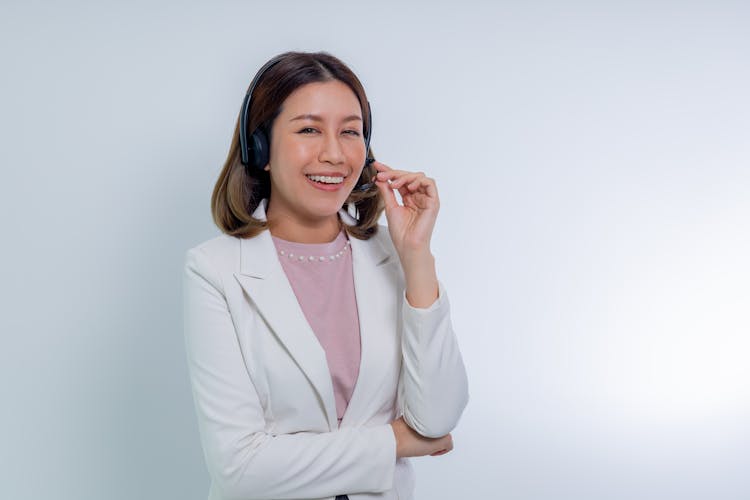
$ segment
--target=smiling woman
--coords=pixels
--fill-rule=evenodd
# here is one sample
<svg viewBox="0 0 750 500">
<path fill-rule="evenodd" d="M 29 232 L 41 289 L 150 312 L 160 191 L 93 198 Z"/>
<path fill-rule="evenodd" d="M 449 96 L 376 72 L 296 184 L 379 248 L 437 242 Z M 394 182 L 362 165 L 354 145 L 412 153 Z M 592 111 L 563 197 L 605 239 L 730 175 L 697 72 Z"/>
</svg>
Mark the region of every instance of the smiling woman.
<svg viewBox="0 0 750 500">
<path fill-rule="evenodd" d="M 435 181 L 420 173 L 393 169 L 372 159 L 370 107 L 360 82 L 347 66 L 330 54 L 289 52 L 270 60 L 253 79 L 244 101 L 228 157 L 212 195 L 214 221 L 224 233 L 187 251 L 184 276 L 185 345 L 202 446 L 211 479 L 211 500 L 303 498 L 412 500 L 415 476 L 407 457 L 443 455 L 453 449 L 452 432 L 469 400 L 466 372 L 452 325 L 447 294 L 438 277 L 429 244 L 440 205 Z M 377 225 L 384 210 L 389 227 Z M 398 202 L 393 191 L 398 189 L 403 205 Z"/>
<path fill-rule="evenodd" d="M 272 199 L 273 185 L 278 190 L 281 185 L 270 172 L 271 162 L 277 165 L 274 173 L 284 174 L 289 168 L 287 160 L 282 161 L 278 156 L 309 155 L 324 141 L 324 149 L 317 153 L 324 155 L 344 156 L 347 172 L 343 172 L 339 157 L 334 167 L 321 169 L 320 165 L 332 165 L 326 161 L 310 166 L 309 175 L 347 174 L 343 191 L 349 191 L 348 195 L 339 205 L 346 203 L 356 209 L 358 225 L 345 228 L 348 235 L 367 240 L 374 231 L 383 208 L 383 202 L 379 192 L 370 181 L 377 172 L 373 165 L 364 165 L 364 157 L 374 158 L 369 147 L 371 113 L 364 89 L 355 74 L 340 60 L 325 53 L 311 54 L 290 52 L 271 59 L 258 73 L 249 88 L 238 119 L 229 153 L 213 192 L 211 203 L 214 220 L 225 233 L 240 237 L 252 237 L 272 225 L 271 219 L 262 221 L 251 216 L 264 198 Z M 280 141 L 272 140 L 280 134 Z M 278 208 L 283 208 L 281 199 Z M 305 159 L 296 157 L 297 162 Z M 351 189 L 363 187 L 371 189 Z"/>
</svg>

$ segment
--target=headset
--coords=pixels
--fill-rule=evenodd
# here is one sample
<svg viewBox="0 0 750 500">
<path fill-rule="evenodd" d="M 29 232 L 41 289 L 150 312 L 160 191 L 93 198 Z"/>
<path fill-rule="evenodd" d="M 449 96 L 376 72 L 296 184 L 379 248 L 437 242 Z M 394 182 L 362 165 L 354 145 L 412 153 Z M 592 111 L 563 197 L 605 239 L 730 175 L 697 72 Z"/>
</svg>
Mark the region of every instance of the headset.
<svg viewBox="0 0 750 500">
<path fill-rule="evenodd" d="M 241 161 L 246 167 L 249 173 L 263 172 L 263 168 L 267 165 L 269 160 L 270 146 L 267 134 L 263 127 L 257 127 L 247 138 L 249 113 L 252 102 L 253 91 L 265 72 L 283 59 L 283 55 L 270 60 L 262 66 L 252 81 L 245 96 L 242 106 L 240 115 L 239 132 Z M 369 149 L 372 126 L 372 117 L 370 104 L 367 100 L 367 117 L 365 125 L 365 139 L 366 153 L 365 168 L 376 160 L 369 155 Z M 367 191 L 375 185 L 372 181 L 354 188 L 355 191 Z"/>
</svg>

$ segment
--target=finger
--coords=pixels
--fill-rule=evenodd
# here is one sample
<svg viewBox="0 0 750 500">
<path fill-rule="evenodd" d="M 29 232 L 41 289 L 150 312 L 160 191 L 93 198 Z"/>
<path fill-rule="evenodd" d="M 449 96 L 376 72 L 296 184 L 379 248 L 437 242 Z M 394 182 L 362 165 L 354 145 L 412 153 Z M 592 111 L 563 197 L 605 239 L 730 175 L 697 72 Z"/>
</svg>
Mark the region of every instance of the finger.
<svg viewBox="0 0 750 500">
<path fill-rule="evenodd" d="M 453 442 L 452 435 L 449 433 L 444 437 L 446 441 L 444 448 L 448 451 L 452 450 L 453 448 Z"/>
<path fill-rule="evenodd" d="M 385 164 L 377 160 L 375 160 L 371 165 L 377 169 L 379 171 L 387 171 L 392 170 L 392 168 Z"/>
<path fill-rule="evenodd" d="M 411 194 L 411 193 L 404 184 L 409 181 L 417 180 L 425 175 L 422 173 L 417 173 L 394 171 L 387 172 L 382 172 L 375 176 L 377 182 L 382 182 L 385 186 L 391 190 L 398 190 L 402 197 Z M 395 180 L 391 181 L 389 179 L 398 177 L 400 173 L 406 174 L 402 177 L 400 177 Z"/>
<path fill-rule="evenodd" d="M 376 180 L 375 183 L 377 187 L 380 191 L 385 204 L 385 208 L 389 210 L 393 208 L 398 207 L 398 202 L 393 191 L 393 190 L 388 183 L 389 182 Z"/>
<path fill-rule="evenodd" d="M 421 172 L 414 172 L 399 170 L 390 169 L 379 171 L 377 174 L 378 179 L 385 180 L 389 180 L 394 182 L 403 178 L 406 179 L 411 179 L 425 175 Z"/>
<path fill-rule="evenodd" d="M 409 182 L 407 186 L 410 191 L 415 191 L 420 188 L 423 188 L 424 191 L 428 191 L 430 185 L 434 185 L 434 180 L 430 178 L 426 177 L 421 177 Z"/>
<path fill-rule="evenodd" d="M 401 196 L 417 197 L 421 200 L 429 200 L 429 197 L 426 191 L 428 189 L 420 184 L 407 184 L 397 188 Z M 393 185 L 390 186 L 393 187 Z"/>
<path fill-rule="evenodd" d="M 421 180 L 426 178 L 423 173 L 412 173 L 414 174 L 405 175 L 391 182 L 396 183 L 397 187 L 406 186 L 415 182 L 421 182 Z"/>
<path fill-rule="evenodd" d="M 403 201 L 404 197 L 408 197 L 411 194 L 408 189 L 404 186 L 403 186 L 399 188 L 398 189 L 400 195 L 401 195 Z M 391 187 L 393 188 L 392 184 Z"/>
<path fill-rule="evenodd" d="M 434 180 L 427 178 L 418 183 L 416 180 L 399 190 L 403 198 L 405 190 L 407 192 L 406 196 L 415 202 L 417 206 L 424 208 L 428 206 L 436 208 L 439 208 L 439 200 L 436 186 Z"/>
<path fill-rule="evenodd" d="M 415 173 L 411 172 L 393 171 L 389 171 L 378 175 L 378 179 L 384 179 L 390 180 L 391 184 L 395 187 L 400 187 L 406 183 L 410 183 L 414 181 L 419 179 L 424 178 L 424 174 L 420 172 Z"/>
<path fill-rule="evenodd" d="M 426 189 L 427 193 L 431 198 L 438 199 L 438 192 L 437 188 L 436 183 L 431 177 L 428 184 Z"/>
</svg>

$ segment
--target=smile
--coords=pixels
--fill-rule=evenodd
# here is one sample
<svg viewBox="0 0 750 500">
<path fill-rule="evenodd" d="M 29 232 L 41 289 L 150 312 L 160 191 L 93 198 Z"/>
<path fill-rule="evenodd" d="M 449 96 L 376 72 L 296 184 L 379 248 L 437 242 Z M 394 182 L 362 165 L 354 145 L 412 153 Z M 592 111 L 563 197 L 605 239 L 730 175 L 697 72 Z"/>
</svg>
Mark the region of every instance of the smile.
<svg viewBox="0 0 750 500">
<path fill-rule="evenodd" d="M 307 177 L 313 181 L 321 183 L 330 184 L 341 184 L 345 178 L 340 176 L 335 177 L 325 176 L 311 175 L 307 175 Z"/>
</svg>

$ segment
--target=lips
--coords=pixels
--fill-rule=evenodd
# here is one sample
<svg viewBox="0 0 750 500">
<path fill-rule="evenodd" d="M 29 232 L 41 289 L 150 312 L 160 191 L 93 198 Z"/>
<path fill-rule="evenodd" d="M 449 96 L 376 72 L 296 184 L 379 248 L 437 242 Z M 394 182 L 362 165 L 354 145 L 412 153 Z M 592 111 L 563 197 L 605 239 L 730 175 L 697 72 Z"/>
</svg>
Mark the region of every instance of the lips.
<svg viewBox="0 0 750 500">
<path fill-rule="evenodd" d="M 310 185 L 319 190 L 331 192 L 337 191 L 343 188 L 344 184 L 344 177 L 339 175 L 334 176 L 305 175 L 306 178 Z"/>
</svg>

